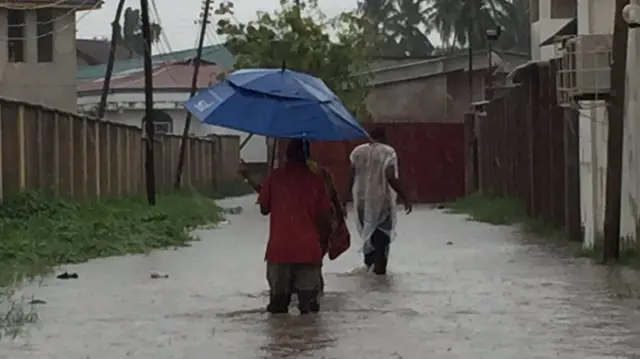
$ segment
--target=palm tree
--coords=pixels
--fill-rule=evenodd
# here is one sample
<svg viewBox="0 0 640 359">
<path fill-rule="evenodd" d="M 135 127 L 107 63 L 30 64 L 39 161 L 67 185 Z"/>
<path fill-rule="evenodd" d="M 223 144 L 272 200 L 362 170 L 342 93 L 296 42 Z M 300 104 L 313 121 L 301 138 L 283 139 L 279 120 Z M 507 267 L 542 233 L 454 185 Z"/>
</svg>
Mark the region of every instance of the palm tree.
<svg viewBox="0 0 640 359">
<path fill-rule="evenodd" d="M 371 30 L 381 41 L 379 48 L 383 55 L 406 56 L 424 56 L 431 55 L 435 47 L 427 37 L 423 28 L 426 28 L 425 5 L 425 0 L 365 0 L 360 3 L 360 7 L 371 23 Z"/>
<path fill-rule="evenodd" d="M 427 13 L 428 22 L 438 31 L 442 41 L 447 47 L 466 46 L 469 42 L 468 33 L 471 29 L 472 42 L 476 48 L 486 48 L 488 44 L 485 34 L 485 30 L 499 26 L 503 28 L 503 33 L 498 42 L 493 46 L 503 49 L 513 49 L 524 50 L 529 48 L 529 35 L 528 0 L 431 0 Z M 471 19 L 471 14 L 474 14 L 474 19 Z"/>
<path fill-rule="evenodd" d="M 500 12 L 500 17 L 496 19 L 498 24 L 502 26 L 505 30 L 495 45 L 498 48 L 524 52 L 529 54 L 531 41 L 530 14 L 530 0 L 512 0 L 503 5 L 503 11 Z"/>
<path fill-rule="evenodd" d="M 362 10 L 369 23 L 369 27 L 367 30 L 372 37 L 376 37 L 378 39 L 379 43 L 378 47 L 380 50 L 381 55 L 394 54 L 397 50 L 398 45 L 390 30 L 390 19 L 393 14 L 393 8 L 391 0 L 364 0 L 358 3 L 358 7 Z"/>
<path fill-rule="evenodd" d="M 124 11 L 124 22 L 121 33 L 119 33 L 118 43 L 129 49 L 131 58 L 143 55 L 145 43 L 142 31 L 142 23 L 140 14 L 140 10 L 129 7 Z M 160 41 L 160 37 L 163 30 L 159 24 L 155 23 L 150 24 L 151 37 L 152 43 L 156 43 Z"/>
<path fill-rule="evenodd" d="M 428 56 L 434 53 L 435 47 L 427 36 L 429 29 L 426 16 L 426 0 L 394 0 L 394 6 L 395 12 L 391 18 L 390 28 L 397 41 L 400 48 L 404 49 L 404 55 L 419 56 Z"/>
</svg>

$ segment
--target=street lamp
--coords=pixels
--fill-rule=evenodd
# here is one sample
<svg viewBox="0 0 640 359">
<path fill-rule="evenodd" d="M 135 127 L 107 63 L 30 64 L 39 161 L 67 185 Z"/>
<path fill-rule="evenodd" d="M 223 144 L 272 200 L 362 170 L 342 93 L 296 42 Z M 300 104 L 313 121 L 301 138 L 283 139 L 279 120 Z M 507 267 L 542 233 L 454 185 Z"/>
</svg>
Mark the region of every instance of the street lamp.
<svg viewBox="0 0 640 359">
<path fill-rule="evenodd" d="M 622 11 L 622 15 L 624 20 L 627 24 L 629 28 L 636 28 L 640 27 L 640 5 L 636 4 L 627 4 Z"/>
<path fill-rule="evenodd" d="M 498 25 L 497 27 L 488 29 L 484 32 L 488 41 L 488 99 L 491 100 L 493 96 L 493 82 L 492 59 L 492 45 L 494 41 L 498 40 L 502 32 L 502 28 Z"/>
</svg>

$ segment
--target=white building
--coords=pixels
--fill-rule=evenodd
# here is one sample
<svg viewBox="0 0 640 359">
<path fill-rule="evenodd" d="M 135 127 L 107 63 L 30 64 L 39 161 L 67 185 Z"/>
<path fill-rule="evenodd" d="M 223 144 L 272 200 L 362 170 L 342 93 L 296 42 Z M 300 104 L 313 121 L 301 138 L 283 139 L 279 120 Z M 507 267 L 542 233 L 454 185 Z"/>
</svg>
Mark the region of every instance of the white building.
<svg viewBox="0 0 640 359">
<path fill-rule="evenodd" d="M 189 98 L 193 68 L 192 61 L 168 61 L 154 64 L 153 74 L 154 94 L 154 108 L 162 115 L 154 119 L 156 133 L 182 135 L 184 128 L 187 114 L 183 104 Z M 110 85 L 110 92 L 107 99 L 106 120 L 141 127 L 145 115 L 144 68 L 136 67 L 113 74 Z M 94 79 L 78 80 L 78 112 L 93 112 L 99 106 L 103 83 L 103 78 Z M 241 151 L 241 156 L 247 163 L 267 163 L 267 150 L 265 137 L 254 136 Z M 202 137 L 212 134 L 230 134 L 240 136 L 241 142 L 247 137 L 247 133 L 209 125 L 203 124 L 193 116 L 189 129 L 189 135 Z M 225 70 L 211 62 L 201 62 L 198 83 L 198 88 L 205 88 L 218 81 L 218 76 Z"/>
<path fill-rule="evenodd" d="M 0 0 L 0 96 L 39 104 L 75 113 L 76 105 L 76 72 L 77 68 L 75 39 L 76 31 L 76 13 L 100 7 L 103 1 L 91 0 L 44 1 L 40 0 Z"/>
<path fill-rule="evenodd" d="M 604 224 L 607 144 L 607 114 L 605 101 L 582 101 L 575 109 L 580 112 L 580 168 L 581 214 L 584 231 L 584 247 L 591 247 L 602 237 Z M 640 200 L 640 127 L 637 118 L 640 113 L 640 37 L 639 30 L 629 29 L 627 72 L 627 103 L 625 111 L 623 161 L 622 205 L 621 210 L 621 235 L 625 240 L 622 245 L 629 245 L 640 236 L 640 212 L 637 205 Z M 540 17 L 532 17 L 532 47 L 534 59 L 543 60 L 552 58 L 558 55 L 553 45 L 538 46 L 544 42 L 548 44 L 553 41 L 544 41 L 555 35 L 612 35 L 613 29 L 615 0 L 540 0 L 537 7 Z M 576 25 L 574 29 L 566 30 L 568 26 L 562 25 L 560 19 L 553 16 L 553 8 L 561 5 L 567 9 L 571 7 L 570 1 L 574 5 Z M 565 18 L 561 20 L 569 25 L 570 19 Z M 633 4 L 640 0 L 631 0 Z M 534 4 L 539 1 L 533 0 Z"/>
</svg>

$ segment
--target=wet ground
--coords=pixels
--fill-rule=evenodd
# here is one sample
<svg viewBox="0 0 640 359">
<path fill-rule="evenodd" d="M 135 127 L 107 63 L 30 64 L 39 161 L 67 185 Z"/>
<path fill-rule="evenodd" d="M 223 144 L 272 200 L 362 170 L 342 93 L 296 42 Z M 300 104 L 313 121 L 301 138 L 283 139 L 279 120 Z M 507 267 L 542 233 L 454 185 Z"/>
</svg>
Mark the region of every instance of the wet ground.
<svg viewBox="0 0 640 359">
<path fill-rule="evenodd" d="M 553 248 L 525 241 L 515 230 L 466 221 L 463 217 L 425 208 L 400 218 L 398 240 L 393 243 L 389 277 L 380 279 L 357 270 L 361 260 L 355 248 L 336 261 L 325 263 L 326 292 L 321 315 L 270 317 L 263 311 L 267 298 L 263 258 L 267 221 L 257 213 L 251 197 L 228 200 L 224 205 L 244 205 L 244 214 L 230 217 L 230 224 L 200 233 L 203 239 L 192 247 L 140 256 L 103 259 L 61 269 L 79 273 L 79 280 L 49 280 L 41 287 L 26 288 L 25 293 L 46 301 L 39 309 L 41 322 L 18 340 L 0 342 L 0 358 L 112 359 L 117 358 L 161 359 L 168 358 L 202 359 L 221 358 L 440 358 L 543 359 L 640 358 L 640 305 L 617 273 L 580 261 Z M 150 279 L 152 270 L 169 273 L 169 279 Z"/>
</svg>

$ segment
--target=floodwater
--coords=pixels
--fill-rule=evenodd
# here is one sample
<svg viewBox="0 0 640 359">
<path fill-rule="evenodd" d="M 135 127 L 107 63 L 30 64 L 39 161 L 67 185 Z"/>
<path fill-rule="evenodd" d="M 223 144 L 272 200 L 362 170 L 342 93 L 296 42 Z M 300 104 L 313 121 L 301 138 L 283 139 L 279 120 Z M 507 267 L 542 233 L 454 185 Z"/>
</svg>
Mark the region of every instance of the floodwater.
<svg viewBox="0 0 640 359">
<path fill-rule="evenodd" d="M 95 260 L 85 264 L 60 269 L 79 273 L 79 280 L 47 280 L 43 286 L 24 289 L 24 293 L 48 302 L 39 307 L 40 322 L 18 339 L 0 341 L 0 358 L 112 359 L 117 358 L 157 359 L 174 358 L 196 359 L 227 358 L 438 358 L 545 359 L 640 358 L 640 303 L 620 273 L 586 263 L 556 249 L 524 240 L 514 229 L 466 221 L 464 217 L 418 207 L 410 216 L 399 215 L 399 239 L 392 245 L 389 277 L 381 279 L 357 269 L 361 261 L 356 247 L 337 260 L 325 264 L 326 293 L 320 315 L 298 316 L 294 308 L 290 316 L 270 317 L 263 311 L 267 300 L 263 255 L 268 220 L 257 213 L 252 196 L 223 201 L 222 205 L 243 205 L 244 214 L 229 217 L 230 223 L 214 230 L 201 231 L 202 240 L 189 248 L 155 252 L 147 256 L 133 256 Z M 169 273 L 169 279 L 150 279 L 152 270 Z"/>
</svg>

